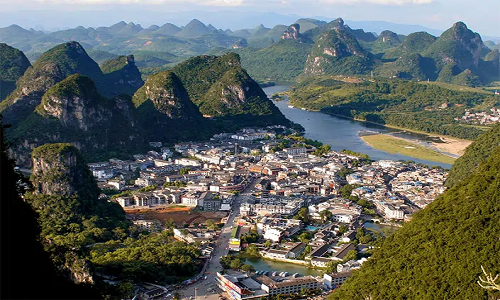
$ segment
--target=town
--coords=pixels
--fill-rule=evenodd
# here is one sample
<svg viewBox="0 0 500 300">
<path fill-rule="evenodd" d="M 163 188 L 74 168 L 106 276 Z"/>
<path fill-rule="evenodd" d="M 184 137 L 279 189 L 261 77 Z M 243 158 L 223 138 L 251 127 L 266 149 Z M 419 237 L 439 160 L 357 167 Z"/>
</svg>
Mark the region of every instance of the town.
<svg viewBox="0 0 500 300">
<path fill-rule="evenodd" d="M 272 126 L 264 128 L 248 128 L 236 133 L 222 133 L 213 136 L 210 141 L 181 143 L 168 147 L 159 142 L 150 142 L 152 150 L 144 154 L 134 156 L 134 161 L 112 160 L 88 164 L 104 193 L 100 196 L 121 205 L 130 219 L 143 230 L 154 232 L 164 230 L 167 222 L 172 227 L 175 238 L 186 243 L 197 243 L 203 252 L 204 266 L 199 275 L 176 288 L 153 287 L 152 291 L 144 288 L 142 296 L 181 299 L 201 297 L 213 299 L 220 297 L 237 300 L 288 295 L 300 293 L 312 297 L 320 297 L 340 285 L 369 258 L 375 242 L 389 231 L 410 220 L 414 213 L 425 207 L 445 191 L 446 170 L 403 161 L 372 161 L 365 155 L 348 151 L 331 151 L 329 146 L 305 138 L 297 132 L 282 126 Z M 241 255 L 261 260 L 276 261 L 319 271 L 316 276 L 305 276 L 297 272 L 292 274 L 282 270 L 260 270 L 245 262 Z"/>
<path fill-rule="evenodd" d="M 490 112 L 485 111 L 481 112 L 471 112 L 470 110 L 466 110 L 464 114 L 465 115 L 460 118 L 455 118 L 456 121 L 461 121 L 467 123 L 481 125 L 489 125 L 498 123 L 500 120 L 500 109 L 498 108 L 492 108 L 491 107 Z"/>
</svg>

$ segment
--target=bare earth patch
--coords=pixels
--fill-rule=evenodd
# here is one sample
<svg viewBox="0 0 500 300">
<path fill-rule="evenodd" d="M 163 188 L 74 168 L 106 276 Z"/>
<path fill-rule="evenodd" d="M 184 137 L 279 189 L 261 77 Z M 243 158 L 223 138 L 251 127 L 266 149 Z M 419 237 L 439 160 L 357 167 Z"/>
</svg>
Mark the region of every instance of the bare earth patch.
<svg viewBox="0 0 500 300">
<path fill-rule="evenodd" d="M 432 145 L 441 151 L 456 155 L 461 156 L 464 154 L 465 150 L 472 142 L 473 141 L 455 139 L 447 137 L 442 137 L 441 135 L 440 139 L 445 143 L 437 143 L 433 142 Z"/>
</svg>

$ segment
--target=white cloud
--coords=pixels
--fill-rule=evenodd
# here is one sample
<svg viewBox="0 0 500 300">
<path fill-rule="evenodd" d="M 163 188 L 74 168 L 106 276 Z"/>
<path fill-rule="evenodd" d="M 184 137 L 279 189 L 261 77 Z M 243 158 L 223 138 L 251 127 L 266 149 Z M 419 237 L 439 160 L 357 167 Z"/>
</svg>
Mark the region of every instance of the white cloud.
<svg viewBox="0 0 500 300">
<path fill-rule="evenodd" d="M 364 4 L 362 3 L 369 4 L 392 5 L 416 5 L 429 4 L 433 2 L 433 0 L 320 0 L 321 2 L 331 4 L 343 4 L 347 5 Z"/>
</svg>

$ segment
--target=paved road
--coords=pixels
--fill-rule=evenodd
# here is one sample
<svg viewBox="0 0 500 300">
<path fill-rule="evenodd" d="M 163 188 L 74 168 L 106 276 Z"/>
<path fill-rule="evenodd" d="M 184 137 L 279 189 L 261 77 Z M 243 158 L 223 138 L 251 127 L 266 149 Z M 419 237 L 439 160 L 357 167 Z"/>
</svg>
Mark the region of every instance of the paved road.
<svg viewBox="0 0 500 300">
<path fill-rule="evenodd" d="M 221 230 L 221 234 L 219 238 L 208 266 L 206 272 L 207 279 L 200 280 L 200 281 L 183 289 L 178 291 L 181 295 L 181 299 L 187 300 L 195 296 L 195 288 L 197 288 L 196 295 L 197 299 L 193 300 L 218 300 L 221 290 L 217 288 L 215 278 L 217 272 L 222 270 L 222 266 L 220 264 L 220 258 L 228 254 L 227 248 L 233 227 L 235 218 L 240 215 L 240 206 L 242 202 L 253 190 L 256 180 L 253 180 L 246 190 L 236 198 L 229 216 L 228 220 Z M 215 292 L 207 291 L 211 287 Z"/>
</svg>

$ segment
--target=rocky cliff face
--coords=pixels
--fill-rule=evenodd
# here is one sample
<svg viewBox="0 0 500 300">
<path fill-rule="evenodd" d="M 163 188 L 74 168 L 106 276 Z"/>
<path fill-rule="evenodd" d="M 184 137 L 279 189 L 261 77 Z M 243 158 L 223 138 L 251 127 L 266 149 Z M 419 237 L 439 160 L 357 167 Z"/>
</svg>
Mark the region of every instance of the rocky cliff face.
<svg viewBox="0 0 500 300">
<path fill-rule="evenodd" d="M 289 26 L 281 36 L 281 39 L 284 40 L 300 40 L 301 37 L 300 32 L 300 25 L 298 24 L 293 24 Z"/>
<path fill-rule="evenodd" d="M 196 105 L 191 101 L 187 92 L 179 78 L 172 72 L 165 71 L 150 76 L 144 85 L 136 93 L 133 98 L 134 106 L 139 107 L 145 104 L 146 100 L 152 102 L 156 110 L 172 119 L 181 119 L 188 120 L 202 117 Z"/>
<path fill-rule="evenodd" d="M 77 73 L 93 78 L 100 78 L 102 73 L 98 65 L 87 54 L 81 45 L 76 42 L 69 42 L 57 46 L 44 53 L 40 56 L 32 67 L 28 68 L 24 75 L 18 82 L 16 90 L 4 101 L 0 104 L 0 111 L 4 116 L 4 121 L 10 124 L 15 124 L 19 121 L 27 117 L 41 101 L 43 94 L 51 87 L 58 82 L 63 80 L 70 75 Z"/>
<path fill-rule="evenodd" d="M 369 54 L 361 47 L 356 38 L 346 31 L 336 27 L 335 29 L 324 32 L 318 39 L 312 49 L 307 59 L 304 74 L 309 75 L 332 74 L 355 74 L 364 72 L 368 66 L 369 62 Z M 346 67 L 344 71 L 341 70 Z"/>
<path fill-rule="evenodd" d="M 485 47 L 479 34 L 471 31 L 467 27 L 463 22 L 456 22 L 451 28 L 447 30 L 424 52 L 424 56 L 428 56 L 433 58 L 438 66 L 441 67 L 447 64 L 452 63 L 456 65 L 463 70 L 472 68 L 478 66 L 481 55 Z"/>
<path fill-rule="evenodd" d="M 92 175 L 88 169 L 82 157 L 77 148 L 70 144 L 47 144 L 35 149 L 32 154 L 33 166 L 33 171 L 30 179 L 34 187 L 36 193 L 48 195 L 56 195 L 68 197 L 78 194 L 84 198 L 97 200 L 99 194 L 99 190 Z"/>
<path fill-rule="evenodd" d="M 41 103 L 37 110 L 40 114 L 53 117 L 59 120 L 63 126 L 88 131 L 90 128 L 107 121 L 111 116 L 111 112 L 102 106 L 104 100 L 100 95 L 91 79 L 85 76 L 75 74 L 58 83 L 48 90 L 44 95 Z"/>
<path fill-rule="evenodd" d="M 138 135 L 136 120 L 132 103 L 130 97 L 124 96 L 108 99 L 104 98 L 99 94 L 95 85 L 91 79 L 83 75 L 75 74 L 52 86 L 44 95 L 41 102 L 27 118 L 19 122 L 10 134 L 10 138 L 18 141 L 11 150 L 19 165 L 26 166 L 30 165 L 29 154 L 35 147 L 48 143 L 56 143 L 65 142 L 74 144 L 83 152 L 93 159 L 100 159 L 92 155 L 102 155 L 110 151 L 119 151 L 119 149 L 132 149 L 141 145 L 142 138 Z"/>
</svg>

